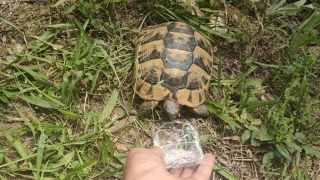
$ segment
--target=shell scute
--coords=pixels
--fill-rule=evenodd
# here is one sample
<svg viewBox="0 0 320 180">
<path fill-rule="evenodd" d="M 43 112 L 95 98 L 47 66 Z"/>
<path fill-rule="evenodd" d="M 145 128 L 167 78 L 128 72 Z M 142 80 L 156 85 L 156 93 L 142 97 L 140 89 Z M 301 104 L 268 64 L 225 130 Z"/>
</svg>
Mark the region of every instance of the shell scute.
<svg viewBox="0 0 320 180">
<path fill-rule="evenodd" d="M 170 99 L 175 101 L 182 105 L 193 107 L 197 107 L 205 101 L 209 86 L 212 69 L 213 59 L 213 54 L 212 47 L 209 41 L 190 25 L 179 22 L 170 22 L 150 27 L 140 33 L 135 44 L 135 57 L 134 90 L 142 99 L 162 101 Z"/>
</svg>

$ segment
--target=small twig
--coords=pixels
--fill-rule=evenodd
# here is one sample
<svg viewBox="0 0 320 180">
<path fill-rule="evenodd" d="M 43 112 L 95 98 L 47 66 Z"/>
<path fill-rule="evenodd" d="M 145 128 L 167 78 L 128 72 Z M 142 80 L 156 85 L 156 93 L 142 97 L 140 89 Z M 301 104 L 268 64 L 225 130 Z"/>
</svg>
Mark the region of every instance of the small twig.
<svg viewBox="0 0 320 180">
<path fill-rule="evenodd" d="M 8 120 L 13 121 L 23 122 L 23 119 L 22 118 L 14 117 L 8 117 L 7 116 Z"/>
<path fill-rule="evenodd" d="M 38 1 L 36 0 L 0 0 L 0 4 L 4 4 L 3 5 L 7 3 L 17 2 L 21 2 L 34 1 Z"/>
<path fill-rule="evenodd" d="M 234 158 L 231 160 L 238 161 L 242 161 L 251 162 L 251 161 L 255 162 L 258 160 L 252 159 L 244 159 L 238 158 Z"/>
</svg>

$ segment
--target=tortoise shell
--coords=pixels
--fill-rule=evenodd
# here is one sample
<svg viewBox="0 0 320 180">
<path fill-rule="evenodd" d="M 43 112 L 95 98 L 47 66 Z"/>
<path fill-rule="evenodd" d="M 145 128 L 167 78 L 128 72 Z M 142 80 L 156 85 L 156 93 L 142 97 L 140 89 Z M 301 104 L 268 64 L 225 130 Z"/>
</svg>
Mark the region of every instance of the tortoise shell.
<svg viewBox="0 0 320 180">
<path fill-rule="evenodd" d="M 135 43 L 135 48 L 134 87 L 135 92 L 142 98 L 148 100 L 173 100 L 182 105 L 193 107 L 197 107 L 205 101 L 210 81 L 210 76 L 212 71 L 213 57 L 212 47 L 209 41 L 194 28 L 187 24 L 179 22 L 169 22 L 147 28 L 140 33 Z"/>
</svg>

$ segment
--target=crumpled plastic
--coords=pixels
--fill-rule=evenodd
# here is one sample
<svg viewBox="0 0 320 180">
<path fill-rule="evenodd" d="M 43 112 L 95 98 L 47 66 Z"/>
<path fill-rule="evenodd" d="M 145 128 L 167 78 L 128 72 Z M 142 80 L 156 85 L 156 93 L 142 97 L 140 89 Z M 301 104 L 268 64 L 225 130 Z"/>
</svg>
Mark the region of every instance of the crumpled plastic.
<svg viewBox="0 0 320 180">
<path fill-rule="evenodd" d="M 176 120 L 169 122 L 156 123 L 153 127 L 153 141 L 154 145 L 160 147 L 164 154 L 163 160 L 166 168 L 177 168 L 186 167 L 194 165 L 198 165 L 203 161 L 204 155 L 200 143 L 199 135 L 197 130 L 196 123 L 194 117 L 189 119 L 182 119 Z"/>
</svg>

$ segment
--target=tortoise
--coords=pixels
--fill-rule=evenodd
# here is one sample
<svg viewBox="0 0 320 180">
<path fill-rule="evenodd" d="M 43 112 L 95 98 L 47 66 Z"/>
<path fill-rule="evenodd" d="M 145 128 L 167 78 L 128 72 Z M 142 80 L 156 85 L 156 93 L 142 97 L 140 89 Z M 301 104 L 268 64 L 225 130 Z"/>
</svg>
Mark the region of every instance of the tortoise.
<svg viewBox="0 0 320 180">
<path fill-rule="evenodd" d="M 213 62 L 213 53 L 211 43 L 193 27 L 187 24 L 180 22 L 168 22 L 149 27 L 141 32 L 135 42 L 135 60 L 133 86 L 134 90 L 141 98 L 146 100 L 140 108 L 140 115 L 146 115 L 152 112 L 159 103 L 167 116 L 171 119 L 177 119 L 180 115 L 180 110 L 181 106 L 186 106 L 197 115 L 201 117 L 209 117 L 208 109 L 203 104 L 206 98 L 210 82 Z"/>
</svg>

